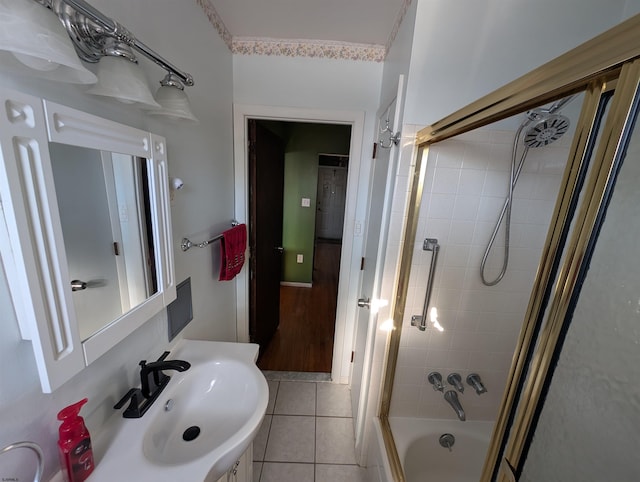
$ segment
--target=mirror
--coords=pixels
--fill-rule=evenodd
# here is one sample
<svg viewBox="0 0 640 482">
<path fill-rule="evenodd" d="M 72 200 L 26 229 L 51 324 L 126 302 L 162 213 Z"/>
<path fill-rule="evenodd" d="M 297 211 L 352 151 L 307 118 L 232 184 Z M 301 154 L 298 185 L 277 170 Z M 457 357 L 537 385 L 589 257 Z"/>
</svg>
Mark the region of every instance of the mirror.
<svg viewBox="0 0 640 482">
<path fill-rule="evenodd" d="M 166 307 L 176 296 L 169 201 L 168 172 L 165 140 L 160 136 L 5 88 L 0 89 L 0 251 L 22 337 L 32 342 L 43 391 L 50 393 L 101 356 Z"/>
<path fill-rule="evenodd" d="M 85 340 L 157 292 L 156 268 L 153 256 L 152 229 L 150 214 L 149 183 L 146 168 L 146 159 L 128 155 L 51 142 L 49 148 L 57 201 L 74 304 L 81 340 Z"/>
</svg>

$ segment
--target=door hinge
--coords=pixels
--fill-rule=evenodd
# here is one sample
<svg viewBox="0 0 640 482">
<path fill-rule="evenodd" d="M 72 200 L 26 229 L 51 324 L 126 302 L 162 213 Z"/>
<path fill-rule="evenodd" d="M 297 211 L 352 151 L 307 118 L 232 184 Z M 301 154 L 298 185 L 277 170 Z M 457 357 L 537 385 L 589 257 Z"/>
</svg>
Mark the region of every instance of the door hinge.
<svg viewBox="0 0 640 482">
<path fill-rule="evenodd" d="M 361 271 L 364 270 L 365 266 L 365 257 L 361 257 L 361 261 L 360 268 Z"/>
<path fill-rule="evenodd" d="M 377 157 L 377 153 L 378 143 L 374 142 L 373 144 L 372 159 L 376 159 Z"/>
<path fill-rule="evenodd" d="M 120 255 L 119 244 L 118 242 L 114 242 L 113 244 L 114 254 L 115 256 L 119 256 Z"/>
<path fill-rule="evenodd" d="M 353 350 L 351 353 L 351 363 L 353 363 L 354 359 L 355 352 Z"/>
</svg>

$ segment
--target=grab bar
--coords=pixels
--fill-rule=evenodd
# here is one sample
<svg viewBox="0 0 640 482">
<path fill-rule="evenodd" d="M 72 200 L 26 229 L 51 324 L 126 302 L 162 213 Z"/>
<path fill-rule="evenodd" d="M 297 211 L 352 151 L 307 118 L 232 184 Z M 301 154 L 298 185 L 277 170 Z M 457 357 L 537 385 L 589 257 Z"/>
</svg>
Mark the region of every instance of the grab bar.
<svg viewBox="0 0 640 482">
<path fill-rule="evenodd" d="M 423 245 L 423 250 L 428 251 L 432 251 L 432 255 L 431 259 L 424 303 L 422 315 L 413 315 L 411 319 L 411 325 L 416 327 L 421 331 L 425 331 L 429 306 L 431 297 L 436 264 L 440 247 L 436 238 L 425 238 Z"/>
</svg>

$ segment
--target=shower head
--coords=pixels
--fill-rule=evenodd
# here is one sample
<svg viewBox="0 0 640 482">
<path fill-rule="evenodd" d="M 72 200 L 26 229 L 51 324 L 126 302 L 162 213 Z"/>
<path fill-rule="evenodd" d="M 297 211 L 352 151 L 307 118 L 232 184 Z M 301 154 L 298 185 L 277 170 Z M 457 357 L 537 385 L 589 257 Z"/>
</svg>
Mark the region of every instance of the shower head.
<svg viewBox="0 0 640 482">
<path fill-rule="evenodd" d="M 553 114 L 544 116 L 526 131 L 523 141 L 527 147 L 538 147 L 545 146 L 559 139 L 568 129 L 570 125 L 570 121 L 566 116 Z"/>
</svg>

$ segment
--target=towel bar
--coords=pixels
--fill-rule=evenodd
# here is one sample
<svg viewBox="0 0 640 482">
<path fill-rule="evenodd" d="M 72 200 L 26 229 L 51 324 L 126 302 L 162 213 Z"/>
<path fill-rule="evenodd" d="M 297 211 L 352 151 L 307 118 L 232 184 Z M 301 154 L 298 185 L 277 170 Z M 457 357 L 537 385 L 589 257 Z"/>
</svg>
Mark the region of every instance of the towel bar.
<svg viewBox="0 0 640 482">
<path fill-rule="evenodd" d="M 181 242 L 181 248 L 183 252 L 186 251 L 192 247 L 205 248 L 210 244 L 222 238 L 224 234 L 220 234 L 208 240 L 200 243 L 194 243 L 190 240 L 188 238 L 184 237 Z M 241 224 L 234 219 L 231 223 L 232 227 Z"/>
</svg>

